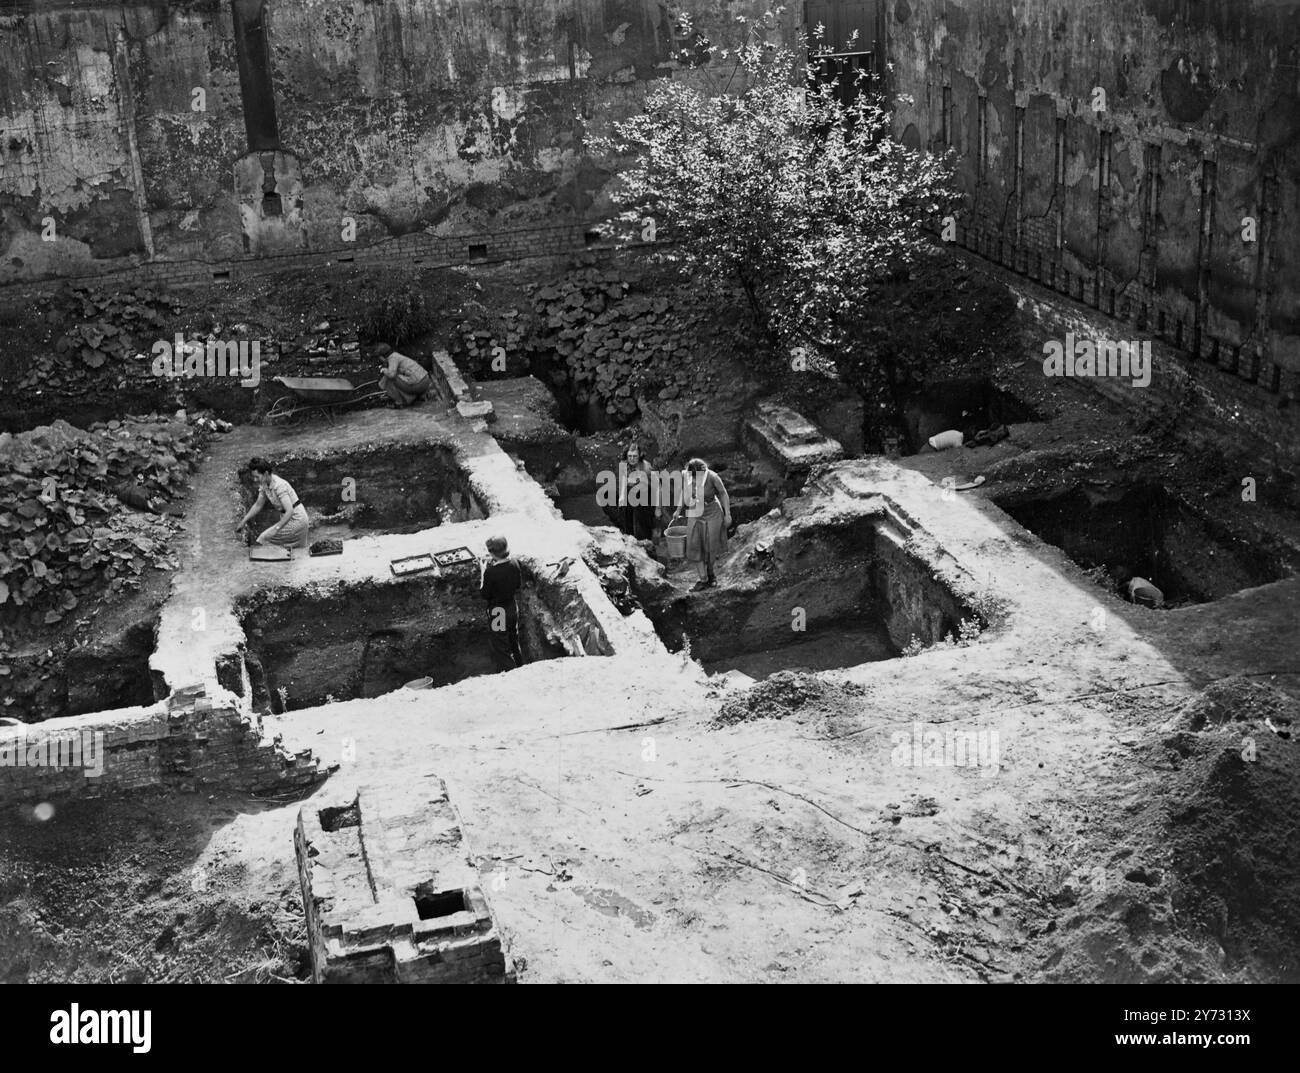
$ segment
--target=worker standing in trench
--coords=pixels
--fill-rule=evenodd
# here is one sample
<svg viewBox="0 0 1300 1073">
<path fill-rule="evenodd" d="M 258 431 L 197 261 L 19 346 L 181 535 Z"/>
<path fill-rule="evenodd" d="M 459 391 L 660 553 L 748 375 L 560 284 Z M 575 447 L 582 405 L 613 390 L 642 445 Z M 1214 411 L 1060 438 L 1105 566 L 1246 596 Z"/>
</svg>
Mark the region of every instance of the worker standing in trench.
<svg viewBox="0 0 1300 1073">
<path fill-rule="evenodd" d="M 705 461 L 697 457 L 688 461 L 683 477 L 683 512 L 687 522 L 685 546 L 687 560 L 695 565 L 700 578 L 692 591 L 707 589 L 716 584 L 715 561 L 727 550 L 727 533 L 731 523 L 730 501 L 726 488 L 718 475 L 709 469 Z"/>
<path fill-rule="evenodd" d="M 501 536 L 494 536 L 485 541 L 491 559 L 480 560 L 481 578 L 480 590 L 488 605 L 490 650 L 496 671 L 508 670 L 525 663 L 518 636 L 518 610 L 517 597 L 524 584 L 524 575 L 521 565 L 510 556 L 506 539 Z"/>
<path fill-rule="evenodd" d="M 619 468 L 619 483 L 617 504 L 619 525 L 623 532 L 639 540 L 653 539 L 655 527 L 655 497 L 652 491 L 653 470 L 649 461 L 644 457 L 639 443 L 634 440 L 625 449 Z"/>
</svg>

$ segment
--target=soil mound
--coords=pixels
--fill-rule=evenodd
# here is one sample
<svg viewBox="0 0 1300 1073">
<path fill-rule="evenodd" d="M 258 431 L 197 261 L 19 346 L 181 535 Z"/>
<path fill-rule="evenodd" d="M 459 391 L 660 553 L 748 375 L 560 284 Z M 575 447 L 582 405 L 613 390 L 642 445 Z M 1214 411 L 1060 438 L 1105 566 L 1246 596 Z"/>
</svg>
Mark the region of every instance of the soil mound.
<svg viewBox="0 0 1300 1073">
<path fill-rule="evenodd" d="M 1178 733 L 1167 744 L 1184 757 L 1167 803 L 1167 831 L 1175 877 L 1172 903 L 1181 920 L 1193 922 L 1216 939 L 1226 954 L 1228 971 L 1239 969 L 1262 979 L 1300 981 L 1300 780 L 1300 748 L 1290 735 L 1297 702 L 1266 685 L 1239 681 L 1208 691 L 1191 716 L 1207 720 L 1203 733 Z"/>
<path fill-rule="evenodd" d="M 1295 717 L 1300 711 L 1300 703 L 1266 683 L 1242 677 L 1233 677 L 1213 683 L 1182 705 L 1177 714 L 1166 724 L 1164 729 L 1196 732 L 1230 723 L 1271 722 L 1278 732 L 1291 733 Z"/>
<path fill-rule="evenodd" d="M 751 687 L 732 695 L 725 700 L 715 721 L 719 725 L 725 726 L 762 718 L 785 718 L 798 714 L 832 716 L 860 712 L 866 690 L 857 683 L 826 680 L 815 675 L 796 671 L 779 671 Z"/>
<path fill-rule="evenodd" d="M 1144 779 L 1119 817 L 1109 805 L 1110 821 L 1120 820 L 1127 836 L 1117 840 L 1090 891 L 1086 891 L 1063 922 L 1058 948 L 1044 966 L 1048 979 L 1103 982 L 1300 981 L 1300 746 L 1290 734 L 1300 703 L 1271 686 L 1240 677 L 1212 684 L 1183 705 L 1163 729 L 1163 736 L 1144 750 L 1143 760 L 1162 774 L 1157 784 Z"/>
</svg>

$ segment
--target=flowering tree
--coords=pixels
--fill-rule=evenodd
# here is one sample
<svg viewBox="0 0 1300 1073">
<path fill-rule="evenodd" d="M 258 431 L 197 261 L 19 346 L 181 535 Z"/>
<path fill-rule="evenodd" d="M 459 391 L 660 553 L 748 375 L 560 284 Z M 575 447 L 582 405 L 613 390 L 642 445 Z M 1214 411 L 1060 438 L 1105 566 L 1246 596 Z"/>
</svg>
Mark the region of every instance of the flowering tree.
<svg viewBox="0 0 1300 1073">
<path fill-rule="evenodd" d="M 604 148 L 631 161 L 621 174 L 617 195 L 626 221 L 642 224 L 647 216 L 673 240 L 666 254 L 702 282 L 741 288 L 758 324 L 779 354 L 791 355 L 792 369 L 818 370 L 843 379 L 863 396 L 865 442 L 877 446 L 891 427 L 906 439 L 903 409 L 910 394 L 921 385 L 936 344 L 975 351 L 991 344 L 985 325 L 1010 322 L 1006 307 L 990 318 L 987 299 L 999 297 L 994 287 L 960 300 L 938 288 L 952 260 L 938 252 L 923 226 L 955 202 L 948 163 L 892 140 L 886 103 L 862 81 L 846 104 L 839 80 L 823 77 L 830 50 L 815 40 L 808 59 L 805 52 L 768 40 L 780 9 L 749 26 L 745 43 L 731 51 L 697 40 L 696 53 L 706 59 L 693 82 L 666 81 L 649 93 L 643 113 L 616 124 Z M 914 281 L 933 298 L 934 308 L 905 311 L 923 323 L 900 323 L 906 294 Z M 724 86 L 717 74 L 720 64 L 729 78 Z"/>
</svg>

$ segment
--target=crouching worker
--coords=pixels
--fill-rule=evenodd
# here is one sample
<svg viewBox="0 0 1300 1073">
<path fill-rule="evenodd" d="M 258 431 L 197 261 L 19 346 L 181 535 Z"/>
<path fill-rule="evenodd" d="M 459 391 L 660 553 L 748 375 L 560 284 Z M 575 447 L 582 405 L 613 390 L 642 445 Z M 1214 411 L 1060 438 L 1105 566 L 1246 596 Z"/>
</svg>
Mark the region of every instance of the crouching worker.
<svg viewBox="0 0 1300 1073">
<path fill-rule="evenodd" d="M 399 407 L 404 407 L 419 401 L 427 395 L 432 385 L 432 380 L 428 372 L 418 363 L 411 358 L 396 352 L 389 354 L 386 366 L 381 370 L 379 386 L 393 401 Z"/>
<path fill-rule="evenodd" d="M 249 469 L 259 490 L 257 500 L 234 529 L 238 533 L 243 533 L 251 520 L 268 504 L 280 513 L 280 519 L 257 536 L 256 543 L 263 545 L 274 545 L 290 548 L 307 546 L 309 542 L 310 526 L 309 516 L 291 485 L 283 478 L 275 474 L 273 464 L 263 458 L 255 457 L 249 462 Z"/>
<path fill-rule="evenodd" d="M 522 567 L 510 557 L 506 538 L 494 535 L 485 542 L 491 558 L 481 560 L 481 592 L 488 604 L 490 648 L 494 664 L 498 671 L 511 669 L 525 663 L 518 638 L 518 611 L 517 596 L 525 581 Z"/>
<path fill-rule="evenodd" d="M 1164 608 L 1164 593 L 1147 579 L 1133 575 L 1125 567 L 1116 572 L 1121 591 L 1130 602 L 1155 609 Z"/>
</svg>

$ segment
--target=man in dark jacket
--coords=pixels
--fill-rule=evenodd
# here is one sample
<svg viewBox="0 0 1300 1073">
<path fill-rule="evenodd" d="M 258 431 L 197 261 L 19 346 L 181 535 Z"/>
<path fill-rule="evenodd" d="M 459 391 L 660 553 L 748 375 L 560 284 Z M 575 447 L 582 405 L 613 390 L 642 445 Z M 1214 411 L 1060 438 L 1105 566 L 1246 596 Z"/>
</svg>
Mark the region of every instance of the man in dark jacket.
<svg viewBox="0 0 1300 1073">
<path fill-rule="evenodd" d="M 482 561 L 481 592 L 488 604 L 490 649 L 497 670 L 509 670 L 526 662 L 519 645 L 517 596 L 524 583 L 523 571 L 519 564 L 510 557 L 506 538 L 494 535 L 485 542 L 491 558 Z"/>
</svg>

